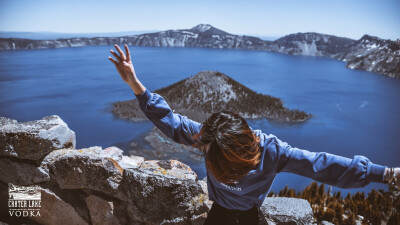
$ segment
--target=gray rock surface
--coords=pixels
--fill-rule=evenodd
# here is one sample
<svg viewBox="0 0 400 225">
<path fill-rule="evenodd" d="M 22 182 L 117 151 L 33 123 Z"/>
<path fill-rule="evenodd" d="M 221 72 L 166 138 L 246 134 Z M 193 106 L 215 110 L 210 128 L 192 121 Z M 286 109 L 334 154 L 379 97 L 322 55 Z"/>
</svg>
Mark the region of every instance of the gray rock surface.
<svg viewBox="0 0 400 225">
<path fill-rule="evenodd" d="M 41 217 L 27 218 L 15 223 L 46 224 L 113 224 L 117 225 L 130 224 L 152 225 L 164 224 L 175 225 L 180 224 L 203 225 L 212 203 L 208 198 L 206 178 L 198 182 L 196 173 L 187 165 L 177 160 L 146 160 L 142 157 L 134 156 L 125 156 L 120 148 L 112 147 L 104 149 L 97 146 L 80 149 L 60 149 L 54 150 L 39 142 L 29 142 L 29 154 L 20 148 L 28 148 L 17 141 L 22 139 L 12 139 L 5 144 L 17 154 L 13 156 L 8 154 L 0 155 L 0 196 L 5 200 L 9 194 L 7 184 L 29 185 L 34 184 L 40 187 L 42 201 L 40 211 Z M 275 198 L 267 199 L 263 205 L 263 211 L 271 223 L 283 223 L 306 224 L 312 220 L 312 211 L 307 201 L 298 199 Z M 39 123 L 42 129 L 37 129 L 38 125 L 37 121 L 29 122 L 22 125 L 11 119 L 1 118 L 2 124 L 7 127 L 1 130 L 17 130 L 27 136 L 31 135 L 37 137 L 40 132 L 46 133 L 53 146 L 60 146 L 58 137 L 50 135 L 52 130 L 60 130 L 66 132 L 56 132 L 52 135 L 59 133 L 65 137 L 65 133 L 72 134 L 66 125 L 60 123 L 61 119 L 55 116 L 49 119 L 44 119 Z M 3 221 L 13 223 L 19 218 L 7 218 Z M 58 122 L 48 124 L 49 120 Z M 47 151 L 41 151 L 42 146 Z M 10 134 L 5 131 L 1 134 Z"/>
<path fill-rule="evenodd" d="M 114 208 L 113 203 L 95 195 L 91 195 L 86 198 L 86 200 L 87 206 L 90 212 L 91 221 L 93 225 L 120 225 L 118 218 L 114 214 Z"/>
<path fill-rule="evenodd" d="M 28 185 L 48 181 L 50 180 L 48 173 L 43 169 L 31 163 L 24 161 L 20 161 L 10 158 L 0 158 L 0 181 L 7 183 L 11 183 L 19 185 Z"/>
<path fill-rule="evenodd" d="M 90 148 L 76 150 L 64 149 L 60 150 L 56 150 L 49 154 L 43 161 L 43 167 L 48 168 L 51 178 L 55 180 L 62 189 L 86 189 L 95 190 L 115 197 L 119 196 L 117 191 L 122 178 L 123 168 L 119 165 L 117 161 L 111 158 L 100 156 L 102 151 L 101 147 L 92 147 Z"/>
<path fill-rule="evenodd" d="M 40 224 L 47 225 L 62 224 L 87 225 L 88 222 L 81 218 L 74 208 L 69 204 L 64 201 L 54 193 L 51 190 L 42 188 L 41 191 L 41 201 L 40 216 L 35 217 L 31 217 L 32 220 Z"/>
<path fill-rule="evenodd" d="M 15 120 L 9 119 L 4 117 L 0 117 L 0 155 L 32 160 L 39 160 L 53 150 L 65 148 L 75 148 L 76 141 L 74 132 L 68 128 L 67 124 L 58 116 L 49 116 L 39 120 L 19 123 Z"/>
<path fill-rule="evenodd" d="M 135 169 L 128 169 L 124 170 L 124 178 L 121 185 L 123 191 L 127 194 L 127 198 L 131 207 L 129 213 L 132 220 L 146 224 L 158 224 L 163 223 L 171 224 L 171 220 L 181 220 L 189 224 L 193 215 L 200 215 L 208 211 L 208 207 L 204 203 L 208 199 L 198 182 L 196 182 L 189 178 L 183 178 L 160 174 L 146 169 L 137 168 Z M 204 217 L 198 217 L 200 221 Z"/>
<path fill-rule="evenodd" d="M 303 199 L 290 198 L 282 197 L 272 197 L 270 198 L 266 198 L 261 207 L 261 209 L 265 216 L 269 224 L 296 224 L 300 225 L 313 224 L 314 222 L 312 209 L 308 201 Z"/>
<path fill-rule="evenodd" d="M 144 158 L 139 156 L 135 156 L 131 155 L 132 156 L 122 156 L 121 160 L 119 161 L 118 162 L 121 167 L 125 169 L 130 168 L 136 168 L 141 166 L 144 162 Z"/>
<path fill-rule="evenodd" d="M 183 163 L 179 161 L 175 160 L 148 160 L 150 161 L 146 161 L 139 167 L 141 168 L 149 170 L 153 172 L 154 173 L 159 174 L 166 175 L 178 178 L 183 178 L 190 179 L 194 181 L 198 180 L 197 179 L 197 174 L 193 171 L 192 171 L 190 167 Z"/>
</svg>

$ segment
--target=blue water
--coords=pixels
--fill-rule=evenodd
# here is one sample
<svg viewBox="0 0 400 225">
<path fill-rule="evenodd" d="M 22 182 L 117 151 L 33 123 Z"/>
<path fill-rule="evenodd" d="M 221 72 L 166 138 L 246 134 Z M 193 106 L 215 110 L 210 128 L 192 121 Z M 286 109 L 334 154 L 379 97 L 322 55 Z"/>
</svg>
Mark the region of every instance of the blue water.
<svg viewBox="0 0 400 225">
<path fill-rule="evenodd" d="M 169 85 L 203 70 L 218 70 L 258 92 L 275 96 L 281 98 L 287 107 L 300 109 L 312 114 L 313 118 L 302 124 L 289 124 L 273 122 L 266 120 L 249 121 L 250 125 L 267 133 L 272 133 L 293 146 L 313 151 L 324 151 L 348 157 L 358 154 L 366 156 L 376 163 L 391 166 L 400 166 L 400 80 L 393 79 L 367 72 L 346 69 L 343 62 L 323 58 L 292 56 L 265 52 L 253 51 L 187 48 L 159 48 L 131 47 L 136 72 L 143 83 L 150 91 Z M 49 115 L 59 115 L 77 135 L 77 148 L 99 145 L 104 148 L 142 138 L 153 126 L 150 122 L 135 123 L 118 119 L 111 114 L 111 104 L 116 101 L 132 99 L 135 95 L 121 79 L 107 58 L 110 46 L 18 51 L 0 51 L 0 115 L 23 121 L 36 120 Z M 286 185 L 299 190 L 309 184 L 310 180 L 296 175 L 282 173 L 278 176 L 271 190 L 278 191 Z M 201 179 L 206 172 L 202 163 L 184 159 L 198 174 Z M 382 184 L 372 184 L 361 190 L 368 191 L 372 188 L 387 188 Z M 354 192 L 361 189 L 350 189 L 343 192 Z"/>
</svg>

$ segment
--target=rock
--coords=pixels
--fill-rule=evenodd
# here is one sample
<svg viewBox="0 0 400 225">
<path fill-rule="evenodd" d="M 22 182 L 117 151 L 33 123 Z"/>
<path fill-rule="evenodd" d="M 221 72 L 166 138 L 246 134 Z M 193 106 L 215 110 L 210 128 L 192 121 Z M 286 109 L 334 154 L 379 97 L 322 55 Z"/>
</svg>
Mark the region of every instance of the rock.
<svg viewBox="0 0 400 225">
<path fill-rule="evenodd" d="M 195 181 L 197 180 L 197 174 L 193 171 L 192 171 L 190 167 L 183 163 L 179 161 L 175 160 L 148 160 L 150 161 L 146 161 L 139 167 L 142 168 L 147 169 L 157 174 L 167 175 L 178 178 L 186 178 Z"/>
<path fill-rule="evenodd" d="M 86 155 L 96 157 L 100 157 L 101 151 L 102 153 L 102 148 L 99 146 L 95 146 L 87 148 L 76 150 L 78 149 L 61 149 L 53 151 L 46 156 L 41 162 L 40 167 L 48 173 L 49 173 L 49 165 L 54 163 L 57 160 L 62 157 L 68 156 L 79 155 Z"/>
<path fill-rule="evenodd" d="M 0 180 L 6 183 L 10 183 L 20 185 L 28 185 L 48 181 L 50 180 L 48 173 L 40 167 L 38 167 L 34 164 L 23 161 L 17 161 L 11 158 L 0 158 Z"/>
<path fill-rule="evenodd" d="M 41 201 L 40 216 L 35 217 L 31 217 L 32 220 L 40 224 L 47 225 L 62 224 L 87 225 L 88 223 L 79 216 L 79 215 L 71 205 L 65 202 L 49 189 L 45 189 L 41 188 Z"/>
<path fill-rule="evenodd" d="M 121 160 L 123 155 L 123 150 L 120 149 L 116 147 L 112 146 L 113 147 L 109 147 L 103 150 L 100 155 L 102 157 L 106 157 L 111 158 L 117 161 Z"/>
<path fill-rule="evenodd" d="M 193 215 L 191 219 L 190 217 L 190 221 L 188 221 L 181 217 L 170 220 L 165 220 L 159 225 L 188 225 L 186 224 L 195 225 L 203 225 L 205 220 L 207 217 L 207 213 L 203 213 L 199 215 Z"/>
<path fill-rule="evenodd" d="M 261 206 L 261 210 L 264 214 L 269 224 L 299 224 L 297 225 L 313 224 L 314 222 L 312 209 L 308 201 L 303 199 L 290 198 L 282 197 L 272 197 L 270 198 L 266 198 Z"/>
<path fill-rule="evenodd" d="M 153 127 L 148 134 L 146 134 L 143 141 L 148 142 L 145 144 L 136 144 L 132 148 L 132 145 L 128 146 L 126 150 L 129 152 L 129 155 L 134 155 L 143 157 L 148 160 L 166 160 L 173 159 L 181 161 L 187 160 L 188 158 L 194 160 L 199 161 L 203 161 L 203 154 L 196 148 L 189 146 L 177 143 L 170 139 L 156 127 Z"/>
<path fill-rule="evenodd" d="M 99 191 L 112 196 L 117 197 L 117 192 L 122 176 L 123 169 L 119 166 L 118 162 L 111 158 L 105 158 L 100 156 L 102 151 L 100 147 L 93 147 L 89 148 L 76 150 L 63 149 L 54 151 L 47 155 L 43 161 L 42 166 L 46 170 L 48 170 L 51 178 L 57 181 L 61 189 L 87 189 Z"/>
<path fill-rule="evenodd" d="M 42 202 L 40 212 L 42 216 L 26 219 L 41 224 L 157 224 L 184 224 L 199 225 L 203 224 L 211 207 L 212 203 L 208 198 L 207 182 L 206 178 L 198 182 L 196 173 L 187 165 L 177 160 L 155 160 L 145 161 L 143 157 L 133 156 L 124 156 L 122 150 L 116 147 L 111 147 L 104 149 L 98 146 L 80 149 L 58 149 L 68 135 L 73 135 L 73 141 L 70 147 L 75 147 L 75 135 L 59 117 L 53 116 L 37 121 L 22 123 L 6 118 L 0 118 L 1 129 L 0 136 L 0 143 L 6 143 L 6 147 L 0 156 L 0 194 L 3 199 L 8 197 L 7 183 L 22 185 L 39 184 Z M 306 200 L 287 198 L 267 198 L 261 208 L 270 224 L 313 224 L 313 215 L 310 205 Z M 57 133 L 61 133 L 62 139 L 56 137 Z M 7 204 L 0 204 L 3 209 Z M 5 213 L 0 212 L 0 218 Z"/>
<path fill-rule="evenodd" d="M 321 221 L 321 225 L 334 225 L 334 224 L 327 221 Z"/>
<path fill-rule="evenodd" d="M 204 201 L 208 200 L 199 183 L 190 178 L 183 177 L 179 178 L 168 175 L 164 175 L 148 169 L 138 168 L 124 170 L 124 178 L 121 184 L 122 191 L 127 194 L 127 199 L 129 202 L 129 214 L 132 221 L 139 222 L 146 224 L 171 224 L 173 220 L 176 222 L 181 221 L 185 224 L 190 224 L 193 216 L 196 215 L 195 220 L 203 220 L 195 222 L 200 224 L 205 221 L 201 215 L 209 210 Z"/>
<path fill-rule="evenodd" d="M 110 202 L 103 199 L 102 198 L 95 195 L 91 195 L 86 198 L 86 200 L 87 206 L 90 212 L 91 221 L 93 225 L 118 225 L 120 224 L 117 217 L 114 214 L 114 208 L 112 200 L 111 202 Z"/>
<path fill-rule="evenodd" d="M 69 148 L 75 148 L 76 141 L 74 132 L 68 128 L 67 124 L 58 116 L 49 116 L 39 120 L 20 123 L 15 120 L 3 117 L 0 117 L 0 155 L 16 157 L 22 159 L 37 160 L 42 158 L 50 152 L 56 149 Z"/>
<path fill-rule="evenodd" d="M 203 178 L 203 179 L 198 181 L 198 182 L 200 185 L 202 189 L 206 196 L 208 196 L 207 180 L 207 177 Z M 206 204 L 209 210 L 211 210 L 211 209 L 213 202 L 212 200 L 207 199 L 206 201 L 205 199 L 205 204 Z"/>
<path fill-rule="evenodd" d="M 139 156 L 122 156 L 121 160 L 118 162 L 122 168 L 126 169 L 129 168 L 135 168 L 139 167 L 143 164 L 144 160 L 144 158 Z"/>
</svg>

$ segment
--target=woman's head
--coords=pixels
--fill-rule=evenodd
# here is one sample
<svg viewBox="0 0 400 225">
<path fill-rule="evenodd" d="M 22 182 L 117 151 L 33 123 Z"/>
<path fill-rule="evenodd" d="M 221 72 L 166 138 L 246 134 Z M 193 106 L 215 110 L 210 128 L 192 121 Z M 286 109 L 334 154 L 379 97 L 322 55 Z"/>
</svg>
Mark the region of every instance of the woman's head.
<svg viewBox="0 0 400 225">
<path fill-rule="evenodd" d="M 253 132 L 248 125 L 246 120 L 242 117 L 235 113 L 227 111 L 223 111 L 213 114 L 204 122 L 199 134 L 196 136 L 197 140 L 196 147 L 209 146 L 206 152 L 204 150 L 206 164 L 208 169 L 217 180 L 226 183 L 231 183 L 236 181 L 247 174 L 260 160 L 259 139 Z"/>
</svg>

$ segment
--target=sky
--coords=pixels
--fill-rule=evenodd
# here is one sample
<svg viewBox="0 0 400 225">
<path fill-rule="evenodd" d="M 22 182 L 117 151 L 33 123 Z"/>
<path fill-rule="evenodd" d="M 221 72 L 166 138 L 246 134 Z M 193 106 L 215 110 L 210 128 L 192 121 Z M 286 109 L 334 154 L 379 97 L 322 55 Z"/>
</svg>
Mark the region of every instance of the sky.
<svg viewBox="0 0 400 225">
<path fill-rule="evenodd" d="M 65 1 L 49 0 L 0 0 L 0 31 L 18 31 L 31 32 L 44 31 L 68 33 L 81 33 L 161 30 L 174 29 L 187 29 L 202 23 L 210 24 L 229 33 L 264 36 L 282 36 L 293 33 L 302 32 L 316 32 L 357 39 L 366 34 L 394 40 L 400 38 L 400 0 L 278 0 L 232 0 L 228 1 L 208 0 L 195 1 L 185 0 L 149 0 L 143 1 L 130 0 L 108 1 L 98 0 L 69 0 Z"/>
</svg>

